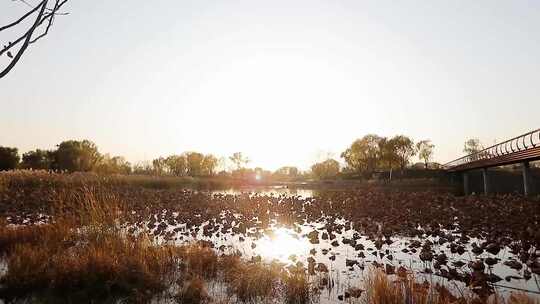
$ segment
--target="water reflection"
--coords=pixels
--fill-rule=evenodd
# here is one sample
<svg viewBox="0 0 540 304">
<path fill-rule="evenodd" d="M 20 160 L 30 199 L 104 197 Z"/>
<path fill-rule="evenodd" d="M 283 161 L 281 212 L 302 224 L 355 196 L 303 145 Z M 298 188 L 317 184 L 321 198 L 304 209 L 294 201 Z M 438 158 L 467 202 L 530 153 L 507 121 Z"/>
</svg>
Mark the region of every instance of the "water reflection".
<svg viewBox="0 0 540 304">
<path fill-rule="evenodd" d="M 223 190 L 217 190 L 211 192 L 218 194 L 223 194 L 238 195 L 244 193 L 256 193 L 260 195 L 269 195 L 276 196 L 280 195 L 295 196 L 301 196 L 305 198 L 319 195 L 323 191 L 312 189 L 293 188 L 289 188 L 282 186 L 276 186 L 272 187 L 254 187 L 238 188 Z"/>
<path fill-rule="evenodd" d="M 262 258 L 266 260 L 277 260 L 284 263 L 291 262 L 289 257 L 294 256 L 298 257 L 305 256 L 309 253 L 310 248 L 310 244 L 308 240 L 297 235 L 293 230 L 281 227 L 273 230 L 262 238 L 256 241 L 255 253 L 261 255 Z"/>
<path fill-rule="evenodd" d="M 181 243 L 188 243 L 194 240 L 203 240 L 212 242 L 216 249 L 226 254 L 239 252 L 248 260 L 259 255 L 266 263 L 275 260 L 285 264 L 292 264 L 298 261 L 308 266 L 310 260 L 326 270 L 333 281 L 346 283 L 336 285 L 332 292 L 332 296 L 328 295 L 328 303 L 332 303 L 336 295 L 345 291 L 348 286 L 360 286 L 365 274 L 364 270 L 371 266 L 379 267 L 393 271 L 401 266 L 414 271 L 417 279 L 432 282 L 452 283 L 455 292 L 462 292 L 466 286 L 464 281 L 455 280 L 471 274 L 470 261 L 485 261 L 488 257 L 502 261 L 488 268 L 489 273 L 497 276 L 497 291 L 508 295 L 507 291 L 518 289 L 535 293 L 539 291 L 537 276 L 530 280 L 530 272 L 525 265 L 518 271 L 502 263 L 506 260 L 520 260 L 507 246 L 495 254 L 487 252 L 471 255 L 472 243 L 481 244 L 487 240 L 467 237 L 462 241 L 464 233 L 458 230 L 441 230 L 438 236 L 425 234 L 413 237 L 393 236 L 383 243 L 376 243 L 379 239 L 372 235 L 367 235 L 361 230 L 355 230 L 353 224 L 346 219 L 326 216 L 313 218 L 306 217 L 305 221 L 298 221 L 293 224 L 294 229 L 285 228 L 286 222 L 281 223 L 271 215 L 263 225 L 257 225 L 249 218 L 234 215 L 234 219 L 223 212 L 218 220 L 205 222 L 200 227 L 191 227 L 186 231 L 175 232 Z M 277 201 L 270 198 L 280 196 L 301 196 L 306 197 L 322 195 L 332 190 L 315 190 L 259 187 L 212 192 L 216 194 L 239 195 L 244 198 L 261 195 L 269 197 L 255 198 L 254 201 Z M 432 261 L 426 261 L 419 258 L 424 246 L 434 255 Z M 252 229 L 242 232 L 235 228 L 241 223 L 251 223 Z M 438 265 L 437 258 L 444 253 L 445 265 Z M 451 249 L 452 244 L 462 246 L 463 252 Z M 211 223 L 215 229 L 203 229 Z M 525 279 L 525 272 L 529 272 L 529 278 Z M 173 231 L 174 227 L 170 227 L 167 231 Z M 450 243 L 448 239 L 457 240 Z M 369 224 L 377 224 L 373 220 Z"/>
</svg>

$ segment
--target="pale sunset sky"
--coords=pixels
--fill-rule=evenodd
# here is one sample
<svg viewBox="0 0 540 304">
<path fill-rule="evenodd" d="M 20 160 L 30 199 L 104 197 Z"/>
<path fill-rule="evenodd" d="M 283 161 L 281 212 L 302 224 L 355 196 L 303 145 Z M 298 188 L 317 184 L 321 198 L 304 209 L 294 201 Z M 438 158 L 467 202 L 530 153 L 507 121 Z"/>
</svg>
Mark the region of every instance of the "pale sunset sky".
<svg viewBox="0 0 540 304">
<path fill-rule="evenodd" d="M 229 1 L 139 1 L 71 0 L 64 6 L 69 16 L 59 16 L 48 36 L 31 47 L 13 71 L 0 81 L 0 145 L 18 147 L 21 153 L 35 148 L 50 149 L 65 139 L 88 139 L 96 142 L 101 152 L 125 156 L 131 163 L 185 151 L 197 151 L 226 157 L 239 150 L 251 159 L 250 167 L 259 166 L 272 170 L 284 165 L 295 165 L 305 169 L 329 152 L 337 157 L 353 140 L 371 132 L 385 137 L 404 133 L 415 140 L 430 139 L 436 145 L 434 160 L 444 163 L 462 155 L 463 143 L 467 138 L 478 137 L 486 146 L 540 127 L 540 1 L 434 1 L 319 1 L 315 0 Z M 20 2 L 4 0 L 0 4 L 0 26 L 14 21 L 29 8 Z M 0 41 L 7 39 L 12 33 L 0 33 Z M 5 66 L 6 58 L 0 58 L 0 65 Z"/>
</svg>

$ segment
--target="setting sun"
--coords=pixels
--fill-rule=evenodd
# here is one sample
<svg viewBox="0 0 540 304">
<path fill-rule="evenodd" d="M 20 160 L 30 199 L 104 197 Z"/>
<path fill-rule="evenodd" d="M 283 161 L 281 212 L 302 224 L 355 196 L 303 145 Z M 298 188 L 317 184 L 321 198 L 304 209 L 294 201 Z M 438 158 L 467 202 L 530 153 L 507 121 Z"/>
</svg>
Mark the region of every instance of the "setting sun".
<svg viewBox="0 0 540 304">
<path fill-rule="evenodd" d="M 0 303 L 67 303 L 239 304 L 252 303 L 293 304 L 456 303 L 540 303 L 540 38 L 540 1 L 434 0 L 402 1 L 374 0 L 252 0 L 142 1 L 0 0 Z"/>
</svg>

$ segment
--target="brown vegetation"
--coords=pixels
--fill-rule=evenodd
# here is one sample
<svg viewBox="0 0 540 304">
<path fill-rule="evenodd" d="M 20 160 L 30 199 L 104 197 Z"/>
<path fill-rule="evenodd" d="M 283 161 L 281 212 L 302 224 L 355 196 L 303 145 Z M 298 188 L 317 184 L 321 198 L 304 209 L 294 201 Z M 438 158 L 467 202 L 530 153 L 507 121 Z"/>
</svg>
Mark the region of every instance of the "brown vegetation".
<svg viewBox="0 0 540 304">
<path fill-rule="evenodd" d="M 515 293 L 511 293 L 506 299 L 496 294 L 490 296 L 489 298 L 481 299 L 471 294 L 462 294 L 458 296 L 453 295 L 446 287 L 437 283 L 433 284 L 426 281 L 420 282 L 415 278 L 414 274 L 405 271 L 400 273 L 395 277 L 391 277 L 381 270 L 373 268 L 367 274 L 364 286 L 366 296 L 362 299 L 364 303 L 371 304 L 401 304 L 405 303 L 426 304 L 448 304 L 452 303 L 467 304 L 478 304 L 482 303 L 497 304 L 536 304 L 540 303 L 540 299 L 535 299 L 521 292 Z"/>
<path fill-rule="evenodd" d="M 0 280 L 2 285 L 1 294 L 6 300 L 36 294 L 54 298 L 59 297 L 68 301 L 83 301 L 90 298 L 101 300 L 117 296 L 128 296 L 133 299 L 142 300 L 168 288 L 178 269 L 179 248 L 169 246 L 154 246 L 144 234 L 137 236 L 126 235 L 116 224 L 120 214 L 118 205 L 110 197 L 87 190 L 77 193 L 61 194 L 65 201 L 56 201 L 55 207 L 61 211 L 55 214 L 55 219 L 44 224 L 15 227 L 3 226 L 0 231 L 0 241 L 7 265 L 7 272 Z"/>
<path fill-rule="evenodd" d="M 0 299 L 22 299 L 36 297 L 52 302 L 84 302 L 88 300 L 103 301 L 122 298 L 136 303 L 162 297 L 185 303 L 212 302 L 215 296 L 208 289 L 209 282 L 219 282 L 226 287 L 227 301 L 255 302 L 276 297 L 287 303 L 309 303 L 318 297 L 319 284 L 301 263 L 287 269 L 280 264 L 266 264 L 257 259 L 248 262 L 235 254 L 219 255 L 222 251 L 206 241 L 175 247 L 169 242 L 201 230 L 204 235 L 214 235 L 228 231 L 240 236 L 258 238 L 273 220 L 286 225 L 305 221 L 326 223 L 324 227 L 309 236 L 310 241 L 317 242 L 326 236 L 331 238 L 345 230 L 355 229 L 362 232 L 381 253 L 396 235 L 418 236 L 427 235 L 438 237 L 439 245 L 445 245 L 459 253 L 473 236 L 486 240 L 473 246 L 472 254 L 479 250 L 491 252 L 506 246 L 524 259 L 504 261 L 515 267 L 525 267 L 534 273 L 540 270 L 537 264 L 538 232 L 523 224 L 539 222 L 539 204 L 517 196 L 504 196 L 460 198 L 448 194 L 395 192 L 383 192 L 366 189 L 353 192 L 331 192 L 312 198 L 259 195 L 215 195 L 176 189 L 153 189 L 137 187 L 117 179 L 101 179 L 81 174 L 65 175 L 36 172 L 0 173 L 0 253 L 7 265 L 7 270 L 0 278 Z M 395 293 L 389 293 L 398 286 L 385 275 L 376 273 L 368 277 L 364 295 L 369 303 L 411 303 L 403 294 L 415 295 L 414 303 L 448 303 L 462 300 L 434 285 L 438 297 L 426 299 L 419 292 L 425 288 L 412 277 L 400 278 L 400 286 Z M 430 242 L 411 242 L 408 248 L 421 259 L 438 263 L 437 275 L 469 284 L 487 284 L 478 278 L 490 279 L 482 266 L 492 260 L 479 260 L 469 265 L 471 272 L 456 266 L 451 268 L 445 257 L 437 253 Z M 352 246 L 358 254 L 369 253 L 353 239 L 342 239 L 343 246 Z M 165 228 L 185 223 L 186 229 L 173 233 Z M 322 271 L 326 266 L 319 261 L 316 271 Z M 343 224 L 336 224 L 335 219 L 347 219 Z M 357 289 L 347 294 L 362 294 Z M 359 261 L 346 262 L 353 266 Z M 201 228 L 203 222 L 209 223 Z"/>
</svg>

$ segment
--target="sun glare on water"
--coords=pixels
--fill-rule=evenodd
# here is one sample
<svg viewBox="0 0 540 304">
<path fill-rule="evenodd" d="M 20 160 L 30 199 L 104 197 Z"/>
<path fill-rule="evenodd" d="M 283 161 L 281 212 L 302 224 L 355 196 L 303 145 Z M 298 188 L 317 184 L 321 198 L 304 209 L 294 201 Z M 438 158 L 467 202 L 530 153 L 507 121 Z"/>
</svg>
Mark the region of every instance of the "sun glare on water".
<svg viewBox="0 0 540 304">
<path fill-rule="evenodd" d="M 308 255 L 310 248 L 310 244 L 308 240 L 297 235 L 293 230 L 285 228 L 276 228 L 271 235 L 266 235 L 257 242 L 257 246 L 255 250 L 256 253 L 261 255 L 264 259 L 273 260 L 277 260 L 285 263 L 290 262 L 289 257 L 293 255 L 298 257 Z"/>
</svg>

